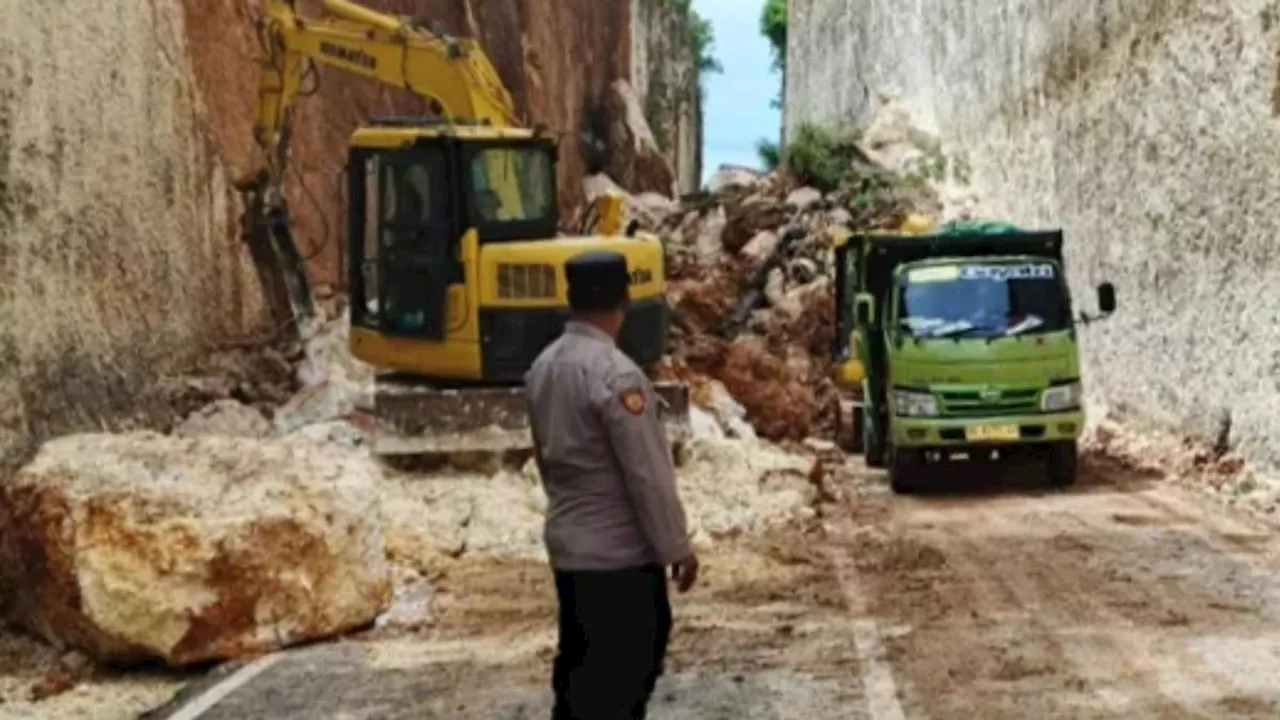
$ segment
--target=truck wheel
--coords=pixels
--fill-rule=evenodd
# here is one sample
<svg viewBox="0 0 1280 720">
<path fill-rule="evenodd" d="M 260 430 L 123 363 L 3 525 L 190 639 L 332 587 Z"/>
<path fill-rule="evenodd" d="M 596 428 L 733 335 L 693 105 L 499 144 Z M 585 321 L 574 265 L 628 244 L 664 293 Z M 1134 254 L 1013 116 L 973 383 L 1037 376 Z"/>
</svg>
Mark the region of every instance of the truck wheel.
<svg viewBox="0 0 1280 720">
<path fill-rule="evenodd" d="M 867 466 L 873 468 L 883 468 L 885 464 L 885 451 L 882 439 L 883 435 L 879 432 L 867 416 L 868 410 L 863 405 L 861 416 L 862 443 Z"/>
<path fill-rule="evenodd" d="M 919 488 L 923 465 L 924 456 L 920 451 L 899 449 L 895 447 L 889 447 L 888 460 L 891 490 L 897 494 L 910 494 L 916 492 Z"/>
<path fill-rule="evenodd" d="M 1077 442 L 1073 441 L 1053 443 L 1049 446 L 1047 456 L 1047 473 L 1050 484 L 1060 487 L 1065 487 L 1074 484 L 1077 478 L 1078 458 Z"/>
</svg>

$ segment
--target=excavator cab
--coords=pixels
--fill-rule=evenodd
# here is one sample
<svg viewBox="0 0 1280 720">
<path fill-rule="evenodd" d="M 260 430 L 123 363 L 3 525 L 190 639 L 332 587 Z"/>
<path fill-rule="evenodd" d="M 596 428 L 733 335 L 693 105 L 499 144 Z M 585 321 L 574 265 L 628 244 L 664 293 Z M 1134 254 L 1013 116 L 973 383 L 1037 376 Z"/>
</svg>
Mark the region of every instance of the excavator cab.
<svg viewBox="0 0 1280 720">
<path fill-rule="evenodd" d="M 439 127 L 412 137 L 401 130 L 416 127 L 403 122 L 379 121 L 355 135 L 348 164 L 349 204 L 348 256 L 355 261 L 350 275 L 354 325 L 390 337 L 444 342 L 460 324 L 467 305 L 464 248 L 469 230 L 474 232 L 473 244 L 545 239 L 555 236 L 558 220 L 555 193 L 555 145 L 545 138 L 461 138 Z M 457 287 L 451 302 L 450 287 Z"/>
<path fill-rule="evenodd" d="M 643 368 L 660 360 L 665 350 L 667 326 L 662 245 L 652 236 L 602 236 L 573 238 L 558 236 L 555 141 L 530 130 L 457 125 L 420 121 L 377 121 L 352 135 L 348 173 L 348 278 L 351 303 L 351 349 L 354 356 L 387 372 L 377 378 L 374 450 L 383 455 L 512 450 L 528 446 L 522 376 L 539 352 L 559 335 L 568 316 L 563 266 L 571 256 L 591 249 L 610 248 L 626 254 L 632 273 L 632 304 L 619 344 Z M 663 383 L 657 388 L 676 418 L 667 422 L 680 433 L 687 408 L 687 387 Z"/>
</svg>

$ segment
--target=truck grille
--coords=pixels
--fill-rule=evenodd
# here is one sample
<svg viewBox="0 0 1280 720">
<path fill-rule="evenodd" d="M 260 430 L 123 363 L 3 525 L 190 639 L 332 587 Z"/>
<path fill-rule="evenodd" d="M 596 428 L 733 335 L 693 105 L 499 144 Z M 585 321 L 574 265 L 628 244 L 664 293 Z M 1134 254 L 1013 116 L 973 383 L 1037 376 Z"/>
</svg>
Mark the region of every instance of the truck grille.
<svg viewBox="0 0 1280 720">
<path fill-rule="evenodd" d="M 554 299 L 557 295 L 555 266 L 547 264 L 527 264 L 503 263 L 498 265 L 498 297 L 504 299 Z"/>
<path fill-rule="evenodd" d="M 985 397 L 981 391 L 947 391 L 939 393 L 942 403 L 942 415 L 949 417 L 968 417 L 1030 414 L 1038 412 L 1039 391 L 1035 389 L 1001 389 L 998 395 Z"/>
</svg>

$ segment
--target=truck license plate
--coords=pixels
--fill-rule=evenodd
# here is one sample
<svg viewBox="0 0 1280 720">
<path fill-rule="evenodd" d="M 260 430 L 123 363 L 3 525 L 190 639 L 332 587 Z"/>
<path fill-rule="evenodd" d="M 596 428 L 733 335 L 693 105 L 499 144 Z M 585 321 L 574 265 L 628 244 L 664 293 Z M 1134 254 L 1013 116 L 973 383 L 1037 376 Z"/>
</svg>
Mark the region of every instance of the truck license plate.
<svg viewBox="0 0 1280 720">
<path fill-rule="evenodd" d="M 971 441 L 989 442 L 994 441 L 1017 441 L 1020 436 L 1019 425 L 981 425 L 966 427 L 966 438 Z"/>
</svg>

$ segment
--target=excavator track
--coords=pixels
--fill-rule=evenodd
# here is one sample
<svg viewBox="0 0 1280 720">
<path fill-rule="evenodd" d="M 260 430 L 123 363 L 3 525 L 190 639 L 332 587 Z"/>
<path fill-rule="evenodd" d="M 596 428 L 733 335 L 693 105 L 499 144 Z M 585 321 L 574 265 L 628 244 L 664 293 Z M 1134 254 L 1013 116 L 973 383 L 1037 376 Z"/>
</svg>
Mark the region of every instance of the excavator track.
<svg viewBox="0 0 1280 720">
<path fill-rule="evenodd" d="M 392 375 L 378 376 L 375 384 L 373 450 L 376 455 L 387 457 L 400 456 L 450 456 L 456 454 L 527 454 L 533 451 L 524 387 L 445 387 Z M 655 390 L 660 399 L 659 413 L 673 447 L 682 446 L 689 436 L 689 390 L 682 383 L 655 382 Z"/>
</svg>

